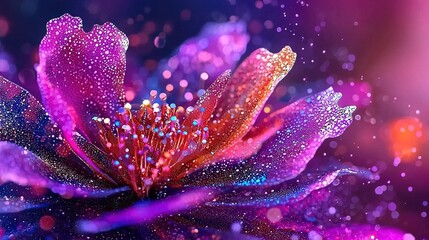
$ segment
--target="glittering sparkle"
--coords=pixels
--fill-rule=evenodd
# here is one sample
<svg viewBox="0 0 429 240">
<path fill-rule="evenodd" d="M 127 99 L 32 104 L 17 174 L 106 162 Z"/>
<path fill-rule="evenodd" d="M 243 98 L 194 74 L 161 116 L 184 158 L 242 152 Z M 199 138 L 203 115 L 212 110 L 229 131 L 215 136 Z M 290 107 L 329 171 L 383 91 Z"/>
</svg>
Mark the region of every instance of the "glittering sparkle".
<svg viewBox="0 0 429 240">
<path fill-rule="evenodd" d="M 254 51 L 233 70 L 228 70 L 238 62 L 249 39 L 243 23 L 231 19 L 230 23 L 208 25 L 199 36 L 184 43 L 172 57 L 151 68 L 154 73 L 145 84 L 145 91 L 124 86 L 128 38 L 111 23 L 95 26 L 88 32 L 84 32 L 81 19 L 67 14 L 50 21 L 39 49 L 40 64 L 36 68 L 42 103 L 24 89 L 0 76 L 0 184 L 10 184 L 24 191 L 0 191 L 0 214 L 10 214 L 0 221 L 0 238 L 7 230 L 7 235 L 17 239 L 32 233 L 37 237 L 69 228 L 67 238 L 83 238 L 85 233 L 99 234 L 123 227 L 138 225 L 132 232 L 118 230 L 119 234 L 131 235 L 137 231 L 140 237 L 152 239 L 154 235 L 163 239 L 246 239 L 254 236 L 270 239 L 332 238 L 353 232 L 352 236 L 405 236 L 402 232 L 378 227 L 337 227 L 334 217 L 343 211 L 336 203 L 325 201 L 342 176 L 351 175 L 371 180 L 378 177 L 374 168 L 370 171 L 335 161 L 310 166 L 320 146 L 326 139 L 340 136 L 352 122 L 355 106 L 338 106 L 341 95 L 331 88 L 315 93 L 309 88 L 308 95 L 280 108 L 277 104 L 266 104 L 277 85 L 291 70 L 298 56 L 288 45 L 274 54 L 263 47 Z M 152 42 L 156 48 L 165 48 L 169 34 L 162 32 Z M 32 222 L 20 221 L 28 211 L 38 218 Z M 381 195 L 390 189 L 386 184 L 375 188 L 375 193 Z M 141 36 L 132 35 L 131 46 L 137 46 Z M 257 1 L 255 5 L 260 10 L 268 1 Z M 191 12 L 183 11 L 180 17 L 189 18 Z M 272 21 L 265 21 L 264 26 L 273 28 Z M 412 127 L 411 132 L 423 130 Z M 330 146 L 337 146 L 338 142 L 331 142 Z M 380 215 L 378 209 L 371 216 Z M 389 206 L 395 212 L 397 206 Z M 320 214 L 316 208 L 324 209 Z"/>
<path fill-rule="evenodd" d="M 153 184 L 162 180 L 166 180 L 169 175 L 171 167 L 180 163 L 183 158 L 204 148 L 208 137 L 208 128 L 202 121 L 201 117 L 205 110 L 202 106 L 197 109 L 190 107 L 186 109 L 173 103 L 169 104 L 165 102 L 166 98 L 166 93 L 160 93 L 161 104 L 155 103 L 156 91 L 152 91 L 152 100 L 144 100 L 139 110 L 135 111 L 131 109 L 131 104 L 127 103 L 117 113 L 117 118 L 113 122 L 108 118 L 93 117 L 99 128 L 100 137 L 105 150 L 110 156 L 112 165 L 116 168 L 124 181 L 131 186 L 140 195 L 144 195 Z"/>
</svg>

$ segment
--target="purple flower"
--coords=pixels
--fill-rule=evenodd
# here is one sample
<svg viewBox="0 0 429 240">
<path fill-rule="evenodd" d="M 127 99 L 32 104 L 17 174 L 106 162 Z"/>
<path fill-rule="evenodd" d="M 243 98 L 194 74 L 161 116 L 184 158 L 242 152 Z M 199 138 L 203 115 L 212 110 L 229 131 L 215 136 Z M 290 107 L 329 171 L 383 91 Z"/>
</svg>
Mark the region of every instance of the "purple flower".
<svg viewBox="0 0 429 240">
<path fill-rule="evenodd" d="M 50 21 L 47 25 L 47 33 L 40 46 L 40 63 L 37 69 L 38 79 L 43 105 L 25 90 L 0 76 L 0 155 L 2 159 L 0 171 L 0 183 L 13 182 L 22 186 L 34 186 L 47 188 L 67 199 L 60 199 L 61 205 L 74 204 L 80 221 L 64 220 L 70 228 L 61 233 L 69 237 L 89 233 L 100 233 L 126 226 L 138 225 L 148 233 L 139 232 L 139 238 L 209 238 L 241 239 L 261 237 L 279 239 L 304 236 L 316 239 L 322 235 L 329 238 L 346 234 L 355 239 L 372 234 L 402 236 L 400 231 L 365 226 L 335 227 L 296 222 L 280 225 L 276 206 L 295 208 L 304 212 L 306 199 L 311 199 L 311 194 L 331 184 L 338 176 L 365 172 L 360 169 L 329 164 L 314 171 L 305 169 L 324 139 L 339 136 L 352 123 L 353 106 L 341 108 L 336 104 L 341 95 L 330 89 L 299 100 L 258 121 L 258 116 L 278 82 L 283 79 L 293 66 L 296 56 L 289 46 L 274 54 L 265 49 L 259 49 L 250 54 L 234 71 L 222 70 L 233 66 L 243 52 L 248 38 L 239 23 L 220 26 L 212 26 L 203 34 L 205 38 L 191 40 L 183 45 L 175 56 L 164 61 L 157 73 L 167 71 L 164 77 L 180 90 L 173 92 L 174 86 L 167 87 L 168 94 L 162 92 L 159 82 L 153 84 L 153 76 L 146 83 L 155 86 L 156 90 L 147 89 L 142 95 L 148 97 L 138 104 L 126 103 L 123 86 L 125 73 L 125 55 L 128 45 L 128 38 L 110 23 L 95 26 L 89 33 L 83 32 L 81 19 L 66 15 Z M 40 209 L 54 203 L 47 198 L 35 202 L 20 198 L 7 197 L 3 192 L 4 197 L 0 204 L 1 214 L 8 214 L 34 208 Z M 134 197 L 140 199 L 124 209 L 106 213 L 97 211 L 108 200 L 120 206 Z M 203 92 L 195 86 L 201 79 L 195 76 L 196 70 L 204 69 L 200 77 L 204 80 L 214 74 L 222 74 Z M 20 238 L 19 231 L 30 231 L 21 226 L 6 234 Z M 167 96 L 175 96 L 184 106 L 168 103 Z M 180 78 L 190 76 L 185 84 Z M 199 99 L 194 105 L 190 104 L 198 95 Z M 71 198 L 80 198 L 79 202 L 72 202 Z"/>
</svg>

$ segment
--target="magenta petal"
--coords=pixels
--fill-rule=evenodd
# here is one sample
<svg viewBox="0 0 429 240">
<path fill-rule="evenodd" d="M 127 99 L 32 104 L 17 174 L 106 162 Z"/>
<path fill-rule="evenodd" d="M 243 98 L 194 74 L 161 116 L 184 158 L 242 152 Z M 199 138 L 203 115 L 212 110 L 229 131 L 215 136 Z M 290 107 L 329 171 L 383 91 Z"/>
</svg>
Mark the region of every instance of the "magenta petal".
<svg viewBox="0 0 429 240">
<path fill-rule="evenodd" d="M 91 119 L 95 116 L 102 117 L 113 117 L 118 108 L 123 106 L 124 98 L 123 87 L 125 68 L 125 55 L 128 45 L 128 38 L 112 24 L 95 25 L 89 33 L 84 32 L 81 19 L 66 14 L 58 18 L 51 20 L 47 25 L 47 33 L 40 45 L 40 64 L 38 70 L 38 82 L 45 107 L 53 119 L 66 134 L 77 128 L 93 141 L 98 132 L 91 123 Z"/>
<path fill-rule="evenodd" d="M 208 184 L 218 186 L 236 185 L 240 186 L 259 185 L 273 185 L 295 177 L 304 170 L 307 164 L 313 157 L 319 147 L 325 139 L 339 136 L 352 123 L 352 113 L 356 107 L 340 108 L 337 103 L 341 96 L 330 88 L 325 91 L 299 100 L 267 117 L 260 125 L 255 127 L 254 132 L 260 132 L 265 135 L 271 127 L 278 129 L 275 134 L 263 143 L 246 144 L 247 148 L 257 148 L 253 150 L 246 149 L 247 152 L 256 151 L 260 148 L 257 154 L 245 160 L 240 160 L 239 155 L 230 154 L 230 159 L 205 167 L 189 177 L 185 182 L 193 185 Z M 256 141 L 265 140 L 266 137 L 255 137 Z M 251 137 L 245 141 L 252 141 Z"/>
<path fill-rule="evenodd" d="M 159 217 L 179 212 L 188 209 L 196 207 L 199 204 L 209 201 L 215 197 L 215 191 L 208 189 L 198 189 L 178 194 L 168 198 L 151 202 L 150 201 L 137 204 L 121 211 L 110 213 L 94 219 L 88 220 L 82 220 L 78 222 L 78 229 L 83 232 L 95 233 L 107 231 L 124 226 L 134 225 L 149 222 Z"/>
<path fill-rule="evenodd" d="M 6 142 L 0 142 L 0 155 L 2 158 L 2 168 L 0 168 L 0 184 L 8 182 L 13 182 L 19 185 L 24 186 L 38 186 L 43 187 L 47 186 L 50 181 L 49 177 L 49 168 L 36 156 L 30 152 L 12 143 Z"/>
<path fill-rule="evenodd" d="M 260 127 L 263 128 L 274 122 L 282 122 L 282 128 L 272 137 L 264 143 L 261 149 L 256 156 L 252 157 L 251 162 L 254 163 L 254 170 L 265 172 L 267 180 L 266 184 L 275 184 L 295 177 L 304 170 L 307 164 L 313 157 L 315 153 L 324 140 L 328 138 L 339 137 L 352 122 L 352 114 L 355 109 L 354 106 L 340 108 L 337 103 L 342 95 L 334 92 L 332 87 L 324 91 L 309 97 L 304 98 L 272 114 L 264 120 Z M 247 182 L 243 179 L 242 184 Z"/>
</svg>

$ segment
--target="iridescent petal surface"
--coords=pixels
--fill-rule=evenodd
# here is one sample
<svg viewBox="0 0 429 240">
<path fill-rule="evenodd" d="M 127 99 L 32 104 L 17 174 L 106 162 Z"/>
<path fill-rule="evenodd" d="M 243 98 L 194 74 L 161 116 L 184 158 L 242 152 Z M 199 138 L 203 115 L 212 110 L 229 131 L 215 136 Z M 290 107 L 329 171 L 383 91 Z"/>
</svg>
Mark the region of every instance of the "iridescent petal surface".
<svg viewBox="0 0 429 240">
<path fill-rule="evenodd" d="M 295 177 L 304 170 L 307 164 L 313 157 L 316 151 L 325 139 L 339 136 L 350 124 L 352 120 L 352 113 L 355 108 L 351 107 L 340 108 L 337 103 L 341 95 L 328 88 L 327 90 L 300 100 L 268 116 L 259 126 L 255 126 L 254 132 L 259 132 L 260 134 L 251 133 L 244 142 L 239 143 L 246 149 L 243 151 L 251 153 L 257 152 L 257 154 L 247 159 L 242 160 L 243 153 L 241 148 L 232 148 L 227 150 L 228 154 L 220 157 L 227 159 L 205 167 L 199 170 L 184 180 L 192 185 L 205 184 L 220 186 L 234 185 L 238 186 L 261 185 L 273 185 Z"/>
<path fill-rule="evenodd" d="M 95 25 L 89 33 L 83 31 L 82 19 L 66 14 L 48 22 L 46 35 L 41 42 L 39 50 L 40 62 L 38 69 L 38 81 L 44 105 L 54 121 L 58 124 L 63 131 L 68 132 L 78 128 L 84 136 L 89 137 L 92 141 L 97 133 L 96 128 L 91 124 L 91 120 L 94 116 L 103 117 L 113 117 L 119 107 L 123 107 L 124 97 L 123 86 L 125 70 L 125 55 L 128 45 L 128 38 L 112 24 Z"/>
</svg>

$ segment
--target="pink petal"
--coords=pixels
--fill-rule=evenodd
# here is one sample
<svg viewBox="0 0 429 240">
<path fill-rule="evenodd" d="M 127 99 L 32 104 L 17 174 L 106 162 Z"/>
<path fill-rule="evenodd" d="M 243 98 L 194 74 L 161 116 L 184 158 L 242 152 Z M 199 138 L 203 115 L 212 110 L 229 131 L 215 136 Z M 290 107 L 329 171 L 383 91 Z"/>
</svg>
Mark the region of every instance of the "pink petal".
<svg viewBox="0 0 429 240">
<path fill-rule="evenodd" d="M 186 192 L 161 200 L 143 202 L 126 209 L 117 212 L 109 213 L 97 218 L 89 220 L 83 220 L 79 221 L 77 226 L 80 231 L 91 233 L 95 233 L 107 231 L 118 228 L 120 227 L 145 223 L 152 221 L 159 217 L 177 213 L 184 210 L 196 207 L 197 205 L 211 200 L 215 194 L 211 189 L 199 189 Z"/>
<path fill-rule="evenodd" d="M 184 181 L 194 184 L 207 184 L 219 186 L 232 185 L 273 185 L 295 177 L 304 170 L 307 164 L 313 157 L 318 148 L 326 138 L 337 137 L 351 124 L 354 107 L 340 108 L 337 103 L 341 95 L 334 92 L 331 88 L 327 90 L 309 97 L 304 98 L 270 115 L 248 135 L 244 141 L 239 143 L 243 149 L 233 147 L 226 150 L 227 154 L 219 155 L 225 160 L 203 168 Z M 251 155 L 254 151 L 259 153 L 243 161 L 241 157 Z"/>
<path fill-rule="evenodd" d="M 38 68 L 38 81 L 45 107 L 53 119 L 67 135 L 76 128 L 96 143 L 97 129 L 91 124 L 91 120 L 94 116 L 105 117 L 113 117 L 118 108 L 123 106 L 124 98 L 123 87 L 125 68 L 125 52 L 128 46 L 128 38 L 111 23 L 106 23 L 101 26 L 97 25 L 88 33 L 84 32 L 81 19 L 67 14 L 52 20 L 47 24 L 47 33 L 40 45 L 40 64 Z"/>
<path fill-rule="evenodd" d="M 188 102 L 184 97 L 184 93 L 188 92 L 193 94 L 193 99 L 196 99 L 198 90 L 204 89 L 220 75 L 226 70 L 234 68 L 243 53 L 245 52 L 249 37 L 246 31 L 246 25 L 242 22 L 227 22 L 225 23 L 212 23 L 205 25 L 202 31 L 195 37 L 188 40 L 182 44 L 170 58 L 162 60 L 154 74 L 148 80 L 145 87 L 142 92 L 141 96 L 148 97 L 149 90 L 155 89 L 161 92 L 165 91 L 165 85 L 170 84 L 175 88 L 169 95 L 175 100 L 176 105 Z M 180 84 L 183 79 L 186 85 Z"/>
</svg>

